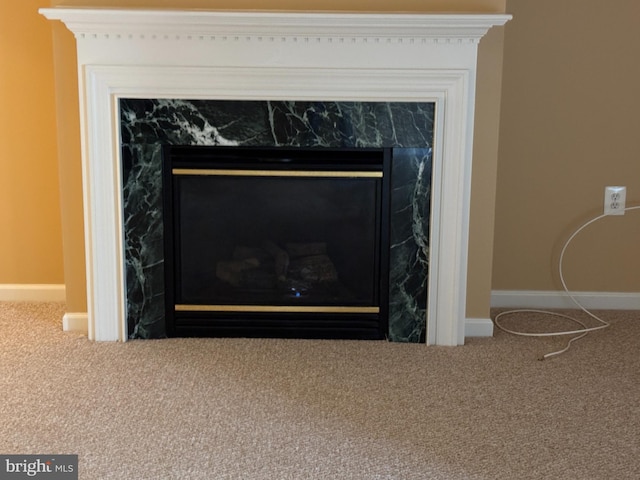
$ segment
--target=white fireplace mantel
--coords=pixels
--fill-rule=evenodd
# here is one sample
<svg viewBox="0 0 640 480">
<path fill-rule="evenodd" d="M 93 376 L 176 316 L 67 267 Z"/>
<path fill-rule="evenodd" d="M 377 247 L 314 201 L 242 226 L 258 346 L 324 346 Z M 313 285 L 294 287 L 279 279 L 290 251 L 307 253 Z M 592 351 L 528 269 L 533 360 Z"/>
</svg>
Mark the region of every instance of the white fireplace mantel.
<svg viewBox="0 0 640 480">
<path fill-rule="evenodd" d="M 79 79 L 88 300 L 88 337 L 97 340 L 126 340 L 126 313 L 118 105 L 119 98 L 172 98 L 195 99 L 377 101 L 436 102 L 432 196 L 432 210 L 427 333 L 428 344 L 453 345 L 464 344 L 469 211 L 477 44 L 490 27 L 505 25 L 510 15 L 462 14 L 316 13 L 76 8 L 57 7 L 39 10 L 47 19 L 63 21 L 76 37 Z"/>
</svg>

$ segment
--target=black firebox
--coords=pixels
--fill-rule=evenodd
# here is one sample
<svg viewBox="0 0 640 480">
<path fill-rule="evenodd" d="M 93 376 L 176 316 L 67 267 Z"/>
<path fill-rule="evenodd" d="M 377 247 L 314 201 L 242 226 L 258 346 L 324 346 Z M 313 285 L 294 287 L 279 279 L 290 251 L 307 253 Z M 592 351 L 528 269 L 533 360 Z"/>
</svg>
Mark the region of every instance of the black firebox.
<svg viewBox="0 0 640 480">
<path fill-rule="evenodd" d="M 387 334 L 389 282 L 389 185 L 391 149 L 263 148 L 204 146 L 165 146 L 163 151 L 164 224 L 166 322 L 168 336 L 212 336 L 383 339 Z"/>
</svg>

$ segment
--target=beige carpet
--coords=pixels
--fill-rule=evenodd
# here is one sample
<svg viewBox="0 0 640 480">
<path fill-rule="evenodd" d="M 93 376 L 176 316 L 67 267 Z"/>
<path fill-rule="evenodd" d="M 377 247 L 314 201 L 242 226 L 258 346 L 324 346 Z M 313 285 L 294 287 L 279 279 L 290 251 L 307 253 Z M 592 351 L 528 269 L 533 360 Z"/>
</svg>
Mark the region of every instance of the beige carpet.
<svg viewBox="0 0 640 480">
<path fill-rule="evenodd" d="M 493 339 L 471 339 L 464 347 L 450 348 L 380 342 L 243 339 L 179 339 L 96 344 L 79 335 L 61 332 L 62 304 L 0 303 L 0 454 L 79 454 L 80 479 L 480 479 L 640 479 L 640 323 L 637 312 L 602 312 L 613 326 L 579 340 L 566 354 L 540 363 L 537 356 L 562 346 L 565 340 L 521 338 L 498 331 Z"/>
</svg>

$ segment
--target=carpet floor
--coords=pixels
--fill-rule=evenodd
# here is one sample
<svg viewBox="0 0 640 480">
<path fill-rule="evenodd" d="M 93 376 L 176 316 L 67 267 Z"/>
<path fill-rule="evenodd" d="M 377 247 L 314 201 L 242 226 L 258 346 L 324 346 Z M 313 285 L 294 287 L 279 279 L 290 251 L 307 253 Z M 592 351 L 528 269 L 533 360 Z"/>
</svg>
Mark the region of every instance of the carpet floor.
<svg viewBox="0 0 640 480">
<path fill-rule="evenodd" d="M 296 479 L 476 479 L 640 479 L 640 323 L 637 312 L 600 312 L 612 326 L 577 341 L 567 353 L 542 362 L 539 355 L 562 347 L 567 339 L 518 337 L 497 330 L 493 338 L 468 339 L 466 345 L 454 348 L 384 342 L 264 339 L 176 339 L 102 343 L 92 342 L 78 334 L 61 332 L 64 305 L 56 303 L 0 303 L 0 454 L 78 454 L 80 479 Z M 536 320 L 523 315 L 508 319 L 512 326 L 533 321 L 551 329 L 563 320 Z"/>
</svg>

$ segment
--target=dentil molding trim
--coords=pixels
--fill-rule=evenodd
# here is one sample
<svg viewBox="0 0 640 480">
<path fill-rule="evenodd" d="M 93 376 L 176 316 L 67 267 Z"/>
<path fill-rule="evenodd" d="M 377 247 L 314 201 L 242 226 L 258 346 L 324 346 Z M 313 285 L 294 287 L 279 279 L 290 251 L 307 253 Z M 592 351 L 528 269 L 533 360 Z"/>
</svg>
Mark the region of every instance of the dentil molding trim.
<svg viewBox="0 0 640 480">
<path fill-rule="evenodd" d="M 512 17 L 508 15 L 376 13 L 300 12 L 172 10 L 118 9 L 57 7 L 52 9 L 40 9 L 41 13 L 51 20 L 62 20 L 75 35 L 82 38 L 110 38 L 114 39 L 131 38 L 186 40 L 263 41 L 269 42 L 287 40 L 308 42 L 315 41 L 324 41 L 341 43 L 345 41 L 382 41 L 413 42 L 417 40 L 449 43 L 462 41 L 476 43 L 493 26 L 502 25 Z"/>
</svg>

